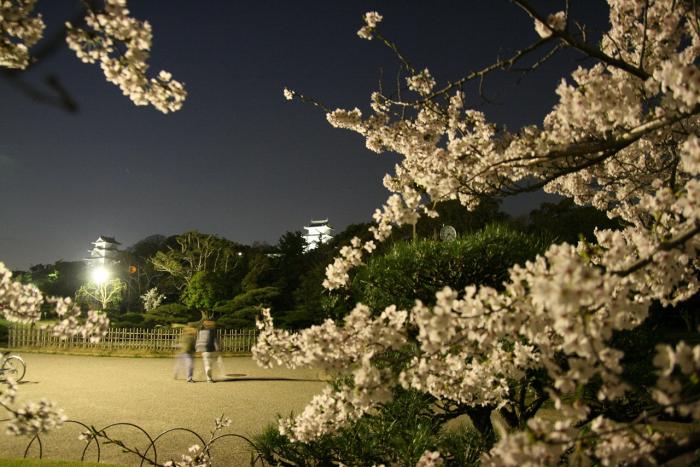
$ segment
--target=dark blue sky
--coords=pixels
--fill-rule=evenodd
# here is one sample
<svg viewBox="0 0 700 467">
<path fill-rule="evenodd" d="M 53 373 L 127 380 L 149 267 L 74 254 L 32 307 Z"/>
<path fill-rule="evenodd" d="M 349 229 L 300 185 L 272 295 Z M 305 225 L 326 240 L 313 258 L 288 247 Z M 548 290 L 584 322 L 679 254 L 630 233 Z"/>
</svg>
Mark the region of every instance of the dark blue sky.
<svg viewBox="0 0 700 467">
<path fill-rule="evenodd" d="M 504 0 L 422 1 L 229 1 L 129 0 L 132 15 L 152 22 L 154 37 L 150 72 L 166 69 L 186 85 L 189 95 L 181 112 L 165 116 L 151 108 L 136 107 L 103 77 L 97 65 L 84 65 L 65 45 L 23 74 L 21 79 L 41 87 L 45 76 L 55 74 L 78 102 L 79 110 L 75 115 L 34 101 L 0 77 L 0 259 L 13 268 L 26 268 L 31 264 L 81 259 L 99 234 L 115 236 L 125 247 L 151 234 L 169 235 L 195 229 L 245 243 L 262 240 L 273 244 L 287 230 L 300 230 L 311 218 L 328 218 L 337 230 L 350 223 L 367 221 L 388 195 L 380 181 L 398 160 L 392 155 L 378 156 L 365 149 L 361 136 L 329 127 L 322 113 L 308 105 L 283 100 L 283 86 L 317 97 L 331 107 L 367 108 L 370 93 L 376 89 L 381 67 L 390 87 L 398 68 L 395 58 L 377 41 L 363 41 L 356 36 L 365 11 L 376 10 L 385 16 L 381 31 L 397 41 L 416 67 L 428 66 L 439 81 L 454 79 L 538 39 L 531 21 L 519 8 Z M 540 72 L 517 83 L 517 73 L 494 74 L 486 81 L 485 92 L 496 104 L 482 104 L 475 89 L 467 90 L 470 104 L 481 107 L 491 119 L 511 127 L 538 121 L 555 102 L 554 89 L 562 76 L 561 70 L 575 67 L 577 56 L 569 54 L 544 66 Z M 47 37 L 79 10 L 79 0 L 41 0 L 38 6 L 48 25 Z M 603 0 L 585 0 L 575 15 L 599 28 L 606 25 L 606 9 Z M 529 198 L 506 202 L 507 210 L 522 214 L 535 203 Z M 555 12 L 563 2 L 541 1 L 542 11 Z"/>
</svg>

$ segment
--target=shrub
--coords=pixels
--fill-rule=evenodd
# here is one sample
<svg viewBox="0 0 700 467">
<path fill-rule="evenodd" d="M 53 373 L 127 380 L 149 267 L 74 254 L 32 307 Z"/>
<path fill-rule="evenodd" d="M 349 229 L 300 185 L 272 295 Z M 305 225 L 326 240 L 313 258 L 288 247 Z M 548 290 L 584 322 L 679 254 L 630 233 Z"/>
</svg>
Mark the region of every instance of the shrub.
<svg viewBox="0 0 700 467">
<path fill-rule="evenodd" d="M 367 415 L 333 435 L 326 435 L 313 442 L 305 443 L 293 443 L 279 433 L 276 427 L 269 425 L 254 441 L 260 455 L 272 465 L 277 465 L 281 458 L 292 465 L 329 465 L 337 463 L 348 465 L 414 465 L 426 450 L 439 450 L 448 465 L 463 466 L 478 465 L 479 457 L 488 445 L 479 433 L 462 425 L 458 429 L 446 430 L 444 426 L 445 418 L 436 413 L 433 399 L 414 390 L 398 389 L 394 392 L 394 399 L 372 415 Z"/>
<path fill-rule="evenodd" d="M 229 313 L 242 308 L 250 306 L 270 306 L 279 295 L 279 289 L 275 287 L 263 287 L 250 290 L 240 294 L 232 299 L 227 301 L 222 304 L 215 307 L 213 311 L 220 313 Z"/>
<path fill-rule="evenodd" d="M 221 316 L 217 319 L 217 323 L 222 327 L 235 328 L 248 328 L 255 327 L 255 320 L 259 313 L 262 307 L 267 307 L 272 306 L 275 301 L 279 296 L 280 292 L 278 288 L 274 287 L 262 287 L 245 292 L 215 307 L 213 311 Z"/>
<path fill-rule="evenodd" d="M 255 328 L 255 321 L 253 320 L 237 318 L 230 315 L 226 315 L 216 320 L 217 327 L 227 329 L 250 329 Z"/>
<path fill-rule="evenodd" d="M 260 313 L 261 307 L 249 306 L 225 314 L 216 320 L 218 326 L 223 328 L 234 329 L 245 329 L 254 328 L 256 318 Z"/>
<path fill-rule="evenodd" d="M 151 325 L 151 322 L 147 323 L 143 314 L 138 312 L 127 312 L 122 315 L 115 316 L 110 318 L 110 326 L 118 328 L 141 327 L 146 327 Z"/>
<path fill-rule="evenodd" d="M 160 325 L 181 324 L 185 324 L 189 322 L 199 320 L 201 317 L 199 312 L 195 310 L 191 310 L 182 304 L 174 303 L 161 305 L 143 316 L 147 325 Z"/>
<path fill-rule="evenodd" d="M 320 321 L 317 316 L 319 314 L 313 314 L 304 309 L 297 309 L 286 312 L 283 316 L 280 317 L 280 326 L 291 329 L 303 329 L 316 324 Z M 320 308 L 318 311 L 322 311 Z"/>
<path fill-rule="evenodd" d="M 273 464 L 280 458 L 302 465 L 325 465 L 333 463 L 352 465 L 388 464 L 393 465 L 414 465 L 426 450 L 439 450 L 448 465 L 477 465 L 481 454 L 491 446 L 495 439 L 489 416 L 494 407 L 474 408 L 456 405 L 438 407 L 433 396 L 396 386 L 392 400 L 335 433 L 307 443 L 292 443 L 274 433 L 272 428 L 263 433 L 256 443 L 265 459 Z M 448 242 L 425 240 L 397 243 L 383 255 L 372 258 L 355 276 L 353 286 L 355 298 L 378 311 L 391 304 L 410 309 L 416 298 L 426 303 L 434 303 L 436 292 L 446 285 L 458 289 L 472 284 L 500 287 L 512 265 L 530 260 L 548 245 L 545 239 L 500 225 L 490 225 L 482 230 Z M 381 353 L 374 356 L 376 367 L 392 367 L 396 372 L 415 355 L 415 348 L 409 345 L 398 351 Z M 447 422 L 468 413 L 474 427 L 455 430 L 445 430 Z"/>
<path fill-rule="evenodd" d="M 9 339 L 9 328 L 10 322 L 6 320 L 2 319 L 0 319 L 0 346 L 6 346 L 10 343 L 8 341 Z"/>
<path fill-rule="evenodd" d="M 370 259 L 365 267 L 359 270 L 353 281 L 353 292 L 358 300 L 379 311 L 392 303 L 409 310 L 413 305 L 416 298 L 426 303 L 434 303 L 435 293 L 447 285 L 455 289 L 461 289 L 471 284 L 486 285 L 498 288 L 507 277 L 508 269 L 515 264 L 521 264 L 545 249 L 548 243 L 543 237 L 524 233 L 502 225 L 492 224 L 480 231 L 460 237 L 451 242 L 424 240 L 397 243 L 384 255 Z"/>
</svg>

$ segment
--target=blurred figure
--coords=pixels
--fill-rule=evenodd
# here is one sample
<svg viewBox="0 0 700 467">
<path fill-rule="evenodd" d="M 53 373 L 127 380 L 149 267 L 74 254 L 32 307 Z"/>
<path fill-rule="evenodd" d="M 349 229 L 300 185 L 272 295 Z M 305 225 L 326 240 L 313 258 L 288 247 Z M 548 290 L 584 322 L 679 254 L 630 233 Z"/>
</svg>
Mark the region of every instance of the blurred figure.
<svg viewBox="0 0 700 467">
<path fill-rule="evenodd" d="M 184 368 L 188 382 L 193 383 L 193 361 L 195 349 L 195 343 L 197 335 L 197 331 L 195 327 L 188 323 L 188 325 L 183 328 L 178 346 L 180 351 L 176 358 L 176 362 L 174 370 L 174 377 L 177 379 L 182 368 Z"/>
<path fill-rule="evenodd" d="M 212 362 L 216 359 L 221 373 L 224 373 L 222 357 L 218 354 L 220 347 L 217 337 L 215 322 L 211 320 L 205 320 L 203 323 L 203 328 L 198 332 L 195 347 L 196 351 L 202 353 L 204 371 L 208 382 L 214 382 L 212 375 Z"/>
</svg>

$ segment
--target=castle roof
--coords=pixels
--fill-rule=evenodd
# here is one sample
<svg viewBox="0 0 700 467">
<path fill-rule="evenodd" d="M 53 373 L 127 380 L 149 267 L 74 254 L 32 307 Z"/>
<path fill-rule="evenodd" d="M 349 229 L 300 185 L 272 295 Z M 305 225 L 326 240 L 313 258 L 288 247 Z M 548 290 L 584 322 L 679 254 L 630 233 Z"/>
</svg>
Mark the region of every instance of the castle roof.
<svg viewBox="0 0 700 467">
<path fill-rule="evenodd" d="M 111 237 L 100 235 L 96 241 L 91 243 L 96 244 L 102 242 L 111 244 L 120 245 L 122 244 L 113 237 Z"/>
</svg>

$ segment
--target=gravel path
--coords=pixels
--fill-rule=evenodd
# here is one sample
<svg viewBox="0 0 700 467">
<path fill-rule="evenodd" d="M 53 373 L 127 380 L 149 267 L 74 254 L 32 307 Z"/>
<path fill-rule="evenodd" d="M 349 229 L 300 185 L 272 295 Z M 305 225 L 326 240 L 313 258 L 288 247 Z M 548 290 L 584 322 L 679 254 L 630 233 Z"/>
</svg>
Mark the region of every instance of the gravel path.
<svg viewBox="0 0 700 467">
<path fill-rule="evenodd" d="M 22 401 L 37 401 L 42 397 L 55 402 L 64 409 L 68 417 L 99 428 L 118 421 L 138 424 L 154 437 L 166 430 L 177 427 L 188 427 L 206 439 L 213 426 L 214 419 L 223 413 L 233 421 L 226 432 L 240 434 L 249 438 L 260 432 L 265 425 L 276 422 L 277 414 L 298 413 L 324 385 L 313 370 L 260 369 L 249 357 L 224 358 L 226 374 L 213 384 L 204 383 L 201 358 L 195 360 L 195 384 L 187 383 L 182 379 L 174 380 L 172 373 L 174 360 L 165 358 L 131 358 L 54 355 L 26 353 L 22 355 L 28 366 L 25 382 L 19 385 L 19 396 Z M 76 425 L 70 424 L 50 435 L 42 437 L 45 458 L 79 459 L 85 443 L 76 439 L 81 429 Z M 217 443 L 214 453 L 217 466 L 249 465 L 250 455 L 242 441 L 230 437 Z M 186 451 L 196 440 L 191 434 L 176 432 L 165 436 L 157 443 L 159 460 L 166 460 Z M 28 439 L 7 436 L 0 432 L 0 458 L 22 457 Z M 136 445 L 143 450 L 148 444 L 144 435 L 133 428 L 116 427 L 109 430 L 110 435 Z M 138 460 L 132 455 L 121 454 L 115 446 L 102 446 L 102 462 L 138 464 Z M 96 461 L 96 450 L 91 447 L 85 460 Z M 33 445 L 32 452 L 35 458 L 38 452 Z"/>
</svg>

